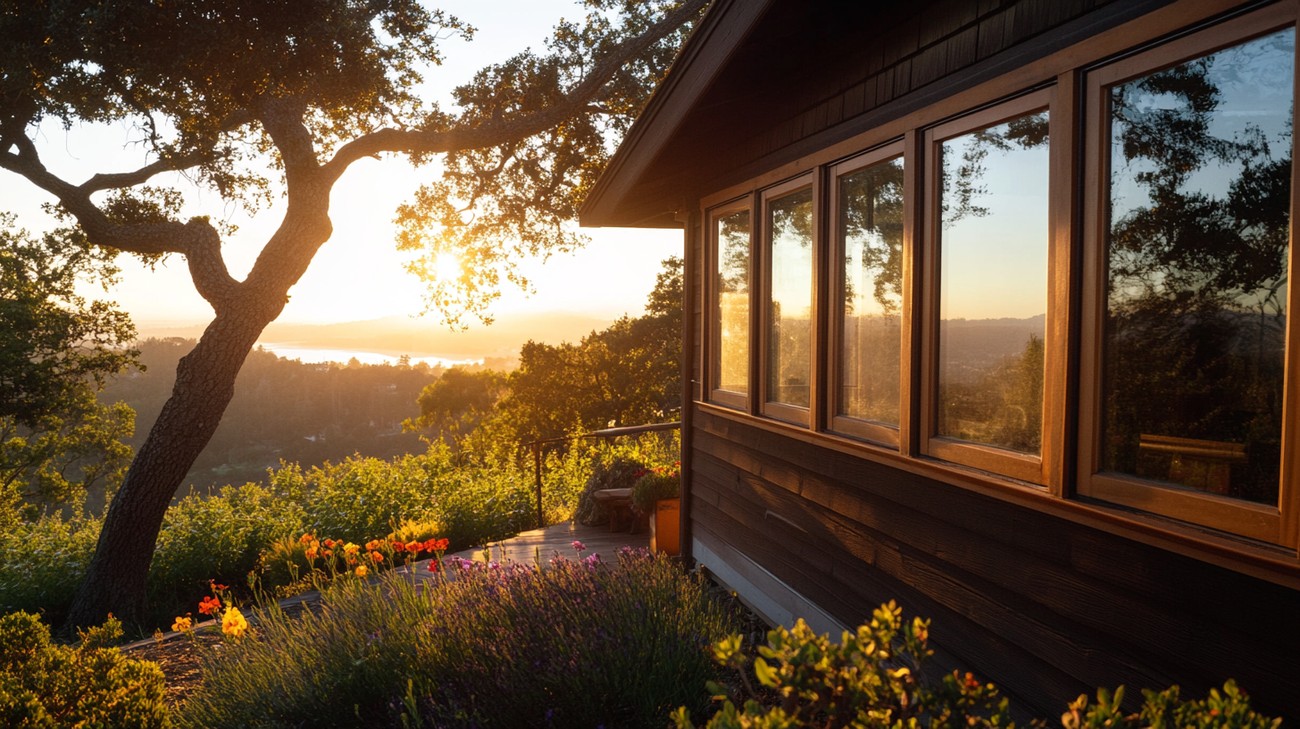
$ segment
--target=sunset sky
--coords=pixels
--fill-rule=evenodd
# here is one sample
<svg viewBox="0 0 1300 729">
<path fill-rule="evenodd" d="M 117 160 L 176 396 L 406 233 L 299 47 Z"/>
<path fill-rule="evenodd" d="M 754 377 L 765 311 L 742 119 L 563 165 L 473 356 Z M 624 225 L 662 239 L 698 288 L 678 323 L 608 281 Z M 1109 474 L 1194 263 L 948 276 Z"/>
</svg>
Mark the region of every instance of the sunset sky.
<svg viewBox="0 0 1300 729">
<path fill-rule="evenodd" d="M 402 160 L 366 160 L 353 166 L 335 188 L 332 203 L 334 232 L 292 294 L 279 322 L 328 323 L 414 315 L 422 311 L 421 284 L 404 270 L 394 244 L 393 210 L 425 179 L 432 179 L 437 169 L 416 170 Z M 664 257 L 682 254 L 682 234 L 678 231 L 588 230 L 592 244 L 576 254 L 552 257 L 545 265 L 530 261 L 525 269 L 537 292 L 530 297 L 510 288 L 491 311 L 501 321 L 521 312 L 568 311 L 612 319 L 624 313 L 639 314 Z M 429 94 L 438 98 L 486 64 L 500 60 L 528 46 L 539 49 L 553 24 L 563 16 L 575 17 L 581 10 L 565 0 L 496 1 L 455 0 L 436 4 L 477 27 L 474 41 L 446 40 L 446 65 L 431 72 Z M 153 271 L 123 257 L 124 282 L 109 295 L 129 312 L 146 335 L 150 328 L 206 324 L 212 310 L 194 291 L 182 258 L 174 257 Z M 48 167 L 77 183 L 95 172 L 133 169 L 142 163 L 137 148 L 123 148 L 130 131 L 121 126 L 65 131 L 55 123 L 43 126 L 41 152 Z M 186 214 L 207 214 L 239 225 L 239 233 L 226 241 L 226 256 L 233 275 L 242 279 L 281 216 L 280 208 L 263 209 L 254 219 L 222 205 L 212 193 L 190 194 L 198 203 Z M 50 198 L 16 176 L 4 175 L 1 208 L 18 214 L 20 226 L 36 233 L 53 225 L 38 207 Z M 434 316 L 420 320 L 427 327 L 441 327 Z"/>
</svg>

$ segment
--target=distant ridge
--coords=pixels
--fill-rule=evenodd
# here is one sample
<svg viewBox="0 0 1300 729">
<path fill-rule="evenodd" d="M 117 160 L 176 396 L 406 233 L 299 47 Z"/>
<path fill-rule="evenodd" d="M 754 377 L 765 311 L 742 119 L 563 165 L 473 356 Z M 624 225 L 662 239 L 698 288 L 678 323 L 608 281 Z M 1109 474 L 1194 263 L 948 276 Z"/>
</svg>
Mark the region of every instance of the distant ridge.
<svg viewBox="0 0 1300 729">
<path fill-rule="evenodd" d="M 259 339 L 259 343 L 315 349 L 366 351 L 395 357 L 405 354 L 415 357 L 435 357 L 452 360 L 516 358 L 522 344 L 529 340 L 557 344 L 563 341 L 577 341 L 593 331 L 607 327 L 613 320 L 580 313 L 551 311 L 498 316 L 492 325 L 473 324 L 465 331 L 454 332 L 432 319 L 420 319 L 398 316 L 362 321 L 321 324 L 272 322 Z M 140 337 L 171 337 L 198 338 L 206 325 L 154 326 L 143 324 L 138 327 Z"/>
</svg>

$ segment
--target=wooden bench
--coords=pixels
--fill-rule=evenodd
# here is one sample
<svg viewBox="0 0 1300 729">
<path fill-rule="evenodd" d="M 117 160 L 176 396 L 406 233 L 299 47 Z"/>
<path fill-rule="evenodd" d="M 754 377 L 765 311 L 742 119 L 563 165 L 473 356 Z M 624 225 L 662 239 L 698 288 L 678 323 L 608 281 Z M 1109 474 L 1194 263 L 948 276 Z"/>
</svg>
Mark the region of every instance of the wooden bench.
<svg viewBox="0 0 1300 729">
<path fill-rule="evenodd" d="M 622 528 L 620 524 L 622 520 L 626 519 L 630 531 L 636 532 L 636 520 L 632 512 L 631 488 L 614 488 L 594 491 L 591 497 L 604 507 L 609 515 L 609 531 L 617 531 Z"/>
</svg>

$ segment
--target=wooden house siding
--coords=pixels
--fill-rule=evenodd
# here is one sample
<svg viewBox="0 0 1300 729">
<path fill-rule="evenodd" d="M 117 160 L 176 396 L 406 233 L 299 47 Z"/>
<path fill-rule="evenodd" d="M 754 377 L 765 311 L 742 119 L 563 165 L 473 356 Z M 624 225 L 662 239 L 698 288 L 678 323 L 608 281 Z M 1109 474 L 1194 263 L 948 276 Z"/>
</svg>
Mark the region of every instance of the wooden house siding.
<svg viewBox="0 0 1300 729">
<path fill-rule="evenodd" d="M 930 616 L 943 664 L 974 670 L 1001 685 L 1019 707 L 1039 716 L 1057 717 L 1067 701 L 1098 686 L 1161 687 L 1176 683 L 1199 694 L 1230 676 L 1259 696 L 1261 709 L 1300 717 L 1298 653 L 1278 646 L 1300 647 L 1300 592 L 1049 516 L 743 422 L 706 406 L 695 409 L 691 439 L 692 474 L 689 509 L 694 537 L 701 545 L 736 549 L 849 627 L 869 618 L 874 606 L 894 598 L 912 614 Z"/>
</svg>

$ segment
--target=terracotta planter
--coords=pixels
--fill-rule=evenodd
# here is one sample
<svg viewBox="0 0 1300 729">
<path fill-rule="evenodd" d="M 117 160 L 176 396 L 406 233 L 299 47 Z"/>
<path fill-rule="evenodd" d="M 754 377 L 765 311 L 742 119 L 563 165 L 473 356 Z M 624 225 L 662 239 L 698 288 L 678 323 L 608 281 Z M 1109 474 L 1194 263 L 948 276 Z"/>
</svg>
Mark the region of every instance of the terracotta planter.
<svg viewBox="0 0 1300 729">
<path fill-rule="evenodd" d="M 650 546 L 651 550 L 664 553 L 673 557 L 680 553 L 680 497 L 656 501 L 650 517 L 649 526 Z"/>
</svg>

